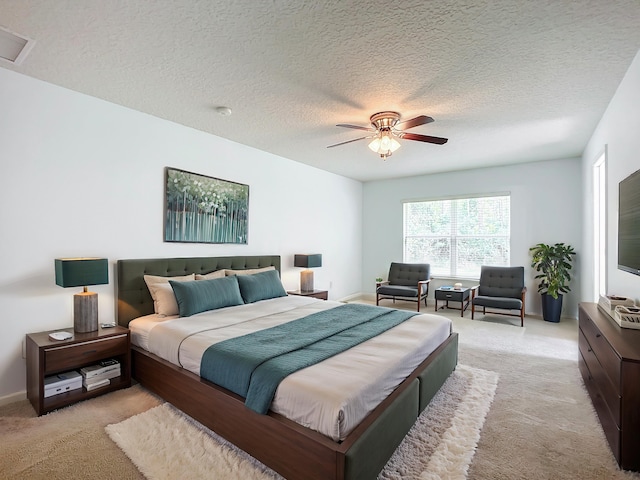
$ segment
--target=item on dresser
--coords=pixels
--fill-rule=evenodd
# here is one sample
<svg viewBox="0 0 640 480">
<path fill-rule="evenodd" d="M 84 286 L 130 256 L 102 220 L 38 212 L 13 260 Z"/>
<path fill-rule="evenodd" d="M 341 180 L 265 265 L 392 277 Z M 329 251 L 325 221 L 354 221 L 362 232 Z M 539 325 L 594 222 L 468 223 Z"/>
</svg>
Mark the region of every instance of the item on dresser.
<svg viewBox="0 0 640 480">
<path fill-rule="evenodd" d="M 614 311 L 617 306 L 634 306 L 634 301 L 626 297 L 614 295 L 600 295 L 599 299 L 598 304 L 602 309 L 612 317 L 614 316 Z"/>
<path fill-rule="evenodd" d="M 44 399 L 55 395 L 82 388 L 82 376 L 76 371 L 69 371 L 71 372 L 66 372 L 55 375 L 48 376 L 44 378 Z"/>
<path fill-rule="evenodd" d="M 623 328 L 640 329 L 640 308 L 633 306 L 625 306 L 619 305 L 615 307 L 613 319 Z"/>
</svg>

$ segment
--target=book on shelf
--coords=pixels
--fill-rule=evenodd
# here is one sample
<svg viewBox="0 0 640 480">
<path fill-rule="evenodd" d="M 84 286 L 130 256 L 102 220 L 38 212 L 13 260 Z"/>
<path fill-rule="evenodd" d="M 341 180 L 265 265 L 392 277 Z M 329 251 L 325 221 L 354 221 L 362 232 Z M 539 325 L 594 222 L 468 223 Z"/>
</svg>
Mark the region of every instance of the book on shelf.
<svg viewBox="0 0 640 480">
<path fill-rule="evenodd" d="M 107 360 L 97 364 L 84 367 L 80 369 L 80 373 L 82 374 L 83 378 L 87 379 L 103 375 L 107 373 L 116 371 L 119 373 L 115 376 L 120 375 L 120 363 L 115 360 Z"/>
<path fill-rule="evenodd" d="M 110 385 L 110 379 L 103 379 L 95 382 L 89 382 L 83 381 L 83 385 L 87 391 L 90 391 L 101 387 Z"/>
<path fill-rule="evenodd" d="M 111 370 L 101 374 L 88 377 L 83 376 L 83 380 L 90 383 L 94 383 L 101 380 L 115 378 L 121 376 L 121 371 L 119 366 L 116 370 Z"/>
</svg>

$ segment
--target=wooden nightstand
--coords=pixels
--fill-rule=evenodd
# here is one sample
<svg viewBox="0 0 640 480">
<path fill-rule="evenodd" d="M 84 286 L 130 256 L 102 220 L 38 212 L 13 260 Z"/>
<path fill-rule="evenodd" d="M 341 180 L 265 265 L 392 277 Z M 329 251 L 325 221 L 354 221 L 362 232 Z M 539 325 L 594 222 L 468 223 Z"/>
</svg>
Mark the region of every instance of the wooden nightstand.
<svg viewBox="0 0 640 480">
<path fill-rule="evenodd" d="M 73 403 L 126 387 L 131 385 L 130 331 L 126 328 L 118 326 L 87 333 L 74 333 L 72 327 L 63 330 L 74 334 L 73 338 L 63 341 L 50 340 L 48 334 L 57 330 L 26 334 L 27 387 L 27 396 L 37 413 L 41 415 Z M 84 387 L 44 398 L 44 380 L 45 376 L 72 371 L 112 358 L 119 360 L 121 368 L 121 376 L 111 379 L 110 385 L 87 392 Z"/>
<path fill-rule="evenodd" d="M 306 291 L 294 290 L 296 291 L 286 291 L 290 295 L 307 296 L 323 300 L 328 300 L 328 291 L 324 290 L 320 290 Z"/>
</svg>

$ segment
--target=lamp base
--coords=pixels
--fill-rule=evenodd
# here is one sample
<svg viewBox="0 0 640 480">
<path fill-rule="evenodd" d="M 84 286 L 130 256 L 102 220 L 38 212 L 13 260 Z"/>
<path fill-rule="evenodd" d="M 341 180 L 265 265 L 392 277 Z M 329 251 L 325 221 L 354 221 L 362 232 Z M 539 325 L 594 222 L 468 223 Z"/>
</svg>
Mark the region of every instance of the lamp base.
<svg viewBox="0 0 640 480">
<path fill-rule="evenodd" d="M 301 271 L 300 276 L 300 288 L 301 292 L 312 292 L 314 289 L 314 281 L 313 270 L 308 269 Z"/>
<path fill-rule="evenodd" d="M 91 292 L 83 292 L 74 295 L 74 332 L 83 333 L 98 331 L 98 297 L 97 293 Z"/>
</svg>

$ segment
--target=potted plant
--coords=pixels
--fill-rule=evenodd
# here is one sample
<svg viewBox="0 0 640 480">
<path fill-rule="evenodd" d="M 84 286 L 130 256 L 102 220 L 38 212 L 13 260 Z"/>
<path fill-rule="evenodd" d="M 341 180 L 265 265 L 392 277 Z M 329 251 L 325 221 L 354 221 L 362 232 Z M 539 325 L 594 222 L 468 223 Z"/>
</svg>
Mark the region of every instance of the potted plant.
<svg viewBox="0 0 640 480">
<path fill-rule="evenodd" d="M 530 248 L 532 259 L 531 265 L 538 273 L 534 278 L 539 280 L 538 291 L 542 296 L 542 303 L 543 317 L 545 321 L 560 322 L 563 294 L 570 291 L 569 283 L 571 279 L 570 271 L 572 267 L 572 258 L 576 253 L 572 247 L 563 243 L 558 243 L 551 245 L 540 243 Z"/>
</svg>

